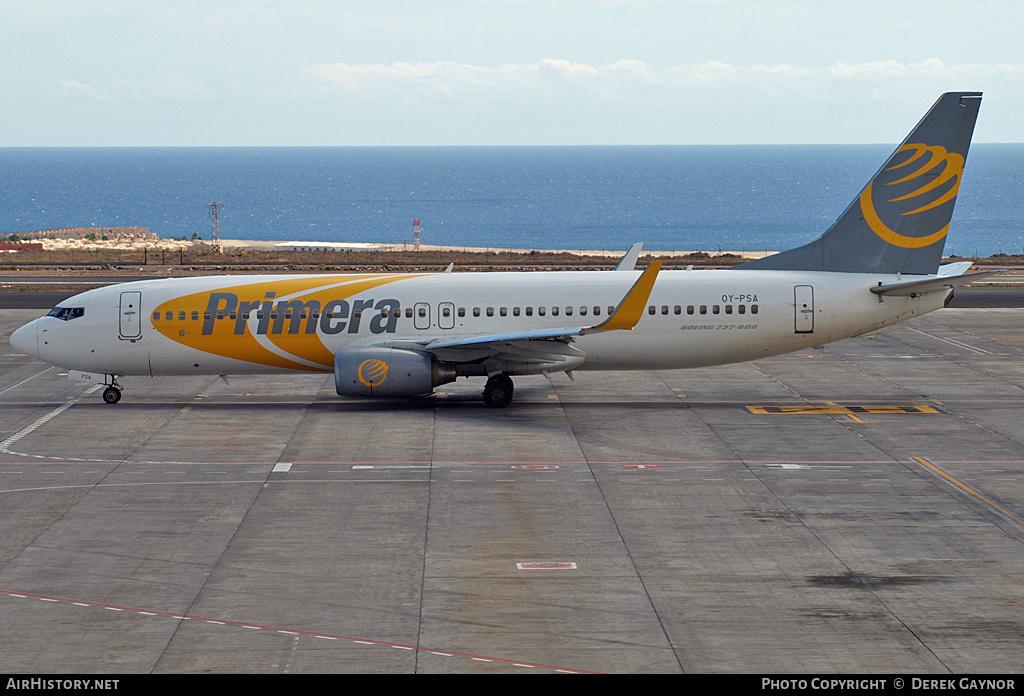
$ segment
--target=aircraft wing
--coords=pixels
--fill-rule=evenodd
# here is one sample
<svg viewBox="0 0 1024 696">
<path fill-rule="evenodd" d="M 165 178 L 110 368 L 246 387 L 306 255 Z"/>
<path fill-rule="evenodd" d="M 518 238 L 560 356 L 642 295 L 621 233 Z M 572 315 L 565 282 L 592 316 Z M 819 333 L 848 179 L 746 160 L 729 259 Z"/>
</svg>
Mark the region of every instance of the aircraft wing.
<svg viewBox="0 0 1024 696">
<path fill-rule="evenodd" d="M 594 324 L 454 337 L 439 338 L 418 343 L 417 349 L 433 353 L 446 362 L 483 362 L 489 359 L 534 365 L 551 364 L 553 369 L 571 369 L 585 361 L 585 353 L 570 345 L 577 336 L 613 330 L 631 330 L 640 320 L 661 267 L 662 261 L 653 261 L 628 291 L 611 315 L 601 323 Z"/>
</svg>

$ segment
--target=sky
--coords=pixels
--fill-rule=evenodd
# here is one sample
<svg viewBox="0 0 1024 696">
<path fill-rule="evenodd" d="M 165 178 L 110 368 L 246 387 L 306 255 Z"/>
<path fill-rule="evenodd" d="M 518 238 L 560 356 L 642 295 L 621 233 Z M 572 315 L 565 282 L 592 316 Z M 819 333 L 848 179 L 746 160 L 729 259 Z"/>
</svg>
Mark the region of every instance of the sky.
<svg viewBox="0 0 1024 696">
<path fill-rule="evenodd" d="M 1024 131 L 1024 4 L 1017 1 L 956 2 L 944 0 L 751 1 L 647 0 L 0 0 L 0 146 L 197 146 L 570 145 L 862 143 L 898 143 L 943 91 L 985 92 L 974 142 L 1023 142 Z"/>
</svg>

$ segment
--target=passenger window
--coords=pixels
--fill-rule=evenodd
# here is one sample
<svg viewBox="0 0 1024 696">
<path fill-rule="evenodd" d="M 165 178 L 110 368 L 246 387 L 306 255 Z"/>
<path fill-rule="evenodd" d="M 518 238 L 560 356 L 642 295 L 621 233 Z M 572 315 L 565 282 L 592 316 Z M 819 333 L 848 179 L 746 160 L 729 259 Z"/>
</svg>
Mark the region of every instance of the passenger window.
<svg viewBox="0 0 1024 696">
<path fill-rule="evenodd" d="M 664 315 L 668 315 L 669 313 L 669 308 L 666 304 L 661 307 L 661 314 Z"/>
<path fill-rule="evenodd" d="M 464 307 L 459 307 L 458 310 L 458 315 L 460 318 L 466 316 L 466 311 Z"/>
<path fill-rule="evenodd" d="M 486 314 L 489 318 L 494 316 L 494 308 L 492 307 L 487 307 L 486 310 Z"/>
<path fill-rule="evenodd" d="M 690 315 L 694 314 L 695 308 L 693 305 L 688 305 L 686 309 L 687 314 Z"/>
<path fill-rule="evenodd" d="M 407 307 L 405 311 L 405 314 L 406 318 L 412 318 L 413 316 L 413 310 L 411 307 Z"/>
<path fill-rule="evenodd" d="M 520 316 L 520 308 L 518 307 L 513 307 L 512 314 L 513 312 L 513 316 Z"/>
<path fill-rule="evenodd" d="M 525 308 L 525 315 L 528 316 L 532 316 L 533 314 L 533 307 L 529 306 Z"/>
<path fill-rule="evenodd" d="M 505 307 L 501 307 L 499 311 L 501 317 L 507 316 L 507 308 Z"/>
<path fill-rule="evenodd" d="M 648 307 L 648 311 L 649 315 L 653 315 L 652 316 L 656 314 L 656 307 L 652 305 Z"/>
<path fill-rule="evenodd" d="M 725 313 L 728 314 L 732 314 L 732 312 L 733 308 L 731 304 L 727 304 L 726 306 L 725 304 Z"/>
<path fill-rule="evenodd" d="M 675 315 L 680 315 L 681 313 L 681 306 L 679 305 L 675 305 L 673 310 Z"/>
<path fill-rule="evenodd" d="M 473 310 L 473 315 L 474 317 L 478 317 L 481 315 L 481 311 L 479 307 L 474 307 Z"/>
<path fill-rule="evenodd" d="M 542 317 L 546 315 L 546 307 L 540 306 L 542 307 L 538 307 L 538 316 L 542 316 Z"/>
<path fill-rule="evenodd" d="M 427 315 L 426 308 L 422 307 L 420 307 L 417 312 L 419 317 L 426 317 Z"/>
<path fill-rule="evenodd" d="M 738 313 L 742 315 L 743 314 L 745 314 L 746 306 L 742 304 L 738 306 Z"/>
<path fill-rule="evenodd" d="M 158 311 L 154 311 L 153 316 L 153 321 L 159 321 L 161 317 L 161 313 Z M 54 316 L 54 317 L 58 316 L 57 310 L 52 310 L 47 316 Z"/>
<path fill-rule="evenodd" d="M 442 310 L 442 316 L 446 318 L 450 317 L 451 315 L 451 308 L 447 306 L 445 306 Z"/>
<path fill-rule="evenodd" d="M 701 305 L 699 311 L 700 314 L 705 315 L 708 313 L 707 310 L 707 306 L 705 305 Z"/>
<path fill-rule="evenodd" d="M 192 311 L 191 314 L 191 318 L 193 321 L 197 321 L 199 317 L 199 315 L 198 311 Z M 262 317 L 262 313 L 260 313 L 260 317 Z"/>
<path fill-rule="evenodd" d="M 559 314 L 559 309 L 556 305 L 551 308 L 551 315 L 554 316 L 558 316 Z"/>
<path fill-rule="evenodd" d="M 720 313 L 720 306 L 716 304 L 712 306 L 712 313 L 716 315 Z"/>
<path fill-rule="evenodd" d="M 167 311 L 165 314 L 166 320 L 169 321 L 173 320 L 173 311 Z"/>
<path fill-rule="evenodd" d="M 607 313 L 609 316 L 614 314 L 615 308 L 614 306 L 608 306 L 607 309 Z"/>
<path fill-rule="evenodd" d="M 595 316 L 599 316 L 601 314 L 601 310 L 600 306 L 594 306 L 593 309 L 593 313 Z"/>
<path fill-rule="evenodd" d="M 579 308 L 579 312 L 580 316 L 586 316 L 588 311 L 586 306 L 582 306 Z"/>
<path fill-rule="evenodd" d="M 566 316 L 570 316 L 573 314 L 573 310 L 571 306 L 566 306 L 565 309 L 565 314 Z"/>
<path fill-rule="evenodd" d="M 751 314 L 758 314 L 758 305 L 754 304 L 755 305 L 751 305 Z"/>
</svg>

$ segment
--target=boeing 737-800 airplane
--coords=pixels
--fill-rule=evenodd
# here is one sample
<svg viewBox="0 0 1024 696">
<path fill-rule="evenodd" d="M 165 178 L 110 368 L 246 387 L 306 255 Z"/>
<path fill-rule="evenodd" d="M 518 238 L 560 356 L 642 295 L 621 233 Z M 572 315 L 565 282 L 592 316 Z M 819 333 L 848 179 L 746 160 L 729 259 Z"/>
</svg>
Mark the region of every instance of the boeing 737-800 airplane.
<svg viewBox="0 0 1024 696">
<path fill-rule="evenodd" d="M 93 290 L 71 297 L 47 315 L 17 330 L 10 339 L 15 349 L 71 370 L 74 378 L 106 384 L 104 401 L 118 403 L 122 388 L 116 380 L 123 375 L 219 375 L 289 371 L 333 372 L 338 395 L 375 397 L 417 397 L 459 377 L 488 377 L 482 396 L 487 406 L 505 407 L 513 400 L 513 376 L 581 370 L 675 369 L 731 363 L 780 354 L 867 333 L 943 307 L 955 288 L 985 274 L 964 275 L 968 262 L 939 266 L 981 98 L 980 93 L 947 93 L 940 98 L 836 222 L 820 238 L 804 246 L 724 270 L 660 271 L 660 261 L 652 262 L 642 273 L 634 270 L 636 246 L 615 271 L 582 272 L 228 276 L 138 281 Z"/>
</svg>

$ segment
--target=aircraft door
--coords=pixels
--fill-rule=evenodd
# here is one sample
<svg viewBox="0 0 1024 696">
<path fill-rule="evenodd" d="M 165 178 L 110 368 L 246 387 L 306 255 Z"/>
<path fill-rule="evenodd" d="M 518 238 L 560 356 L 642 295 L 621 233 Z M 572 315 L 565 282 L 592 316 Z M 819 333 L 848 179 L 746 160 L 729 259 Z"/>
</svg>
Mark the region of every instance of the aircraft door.
<svg viewBox="0 0 1024 696">
<path fill-rule="evenodd" d="M 453 329 L 455 324 L 455 308 L 453 303 L 447 302 L 439 303 L 438 310 L 438 326 L 442 329 Z"/>
<path fill-rule="evenodd" d="M 120 293 L 119 330 L 119 338 L 127 340 L 136 340 L 142 337 L 141 291 L 132 291 Z"/>
<path fill-rule="evenodd" d="M 795 333 L 813 333 L 814 329 L 814 310 L 813 287 L 809 285 L 799 285 L 794 287 L 795 307 Z"/>
<path fill-rule="evenodd" d="M 429 329 L 431 325 L 430 312 L 430 305 L 427 303 L 422 302 L 414 304 L 414 327 L 420 330 Z"/>
</svg>

